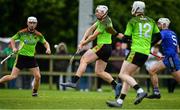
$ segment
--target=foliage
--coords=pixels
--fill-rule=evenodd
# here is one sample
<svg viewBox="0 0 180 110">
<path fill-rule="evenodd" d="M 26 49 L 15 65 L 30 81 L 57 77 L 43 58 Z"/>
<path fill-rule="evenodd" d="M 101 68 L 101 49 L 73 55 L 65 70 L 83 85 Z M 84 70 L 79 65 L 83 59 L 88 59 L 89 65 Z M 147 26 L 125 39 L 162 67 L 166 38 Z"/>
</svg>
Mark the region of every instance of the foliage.
<svg viewBox="0 0 180 110">
<path fill-rule="evenodd" d="M 79 0 L 0 0 L 1 7 L 0 8 L 0 16 L 1 14 L 0 21 L 1 21 L 0 26 L 0 36 L 5 36 L 9 37 L 16 33 L 19 29 L 26 27 L 26 21 L 27 17 L 32 15 L 37 17 L 39 22 L 38 29 L 41 32 L 45 35 L 46 39 L 50 42 L 51 46 L 62 41 L 67 43 L 69 48 L 75 48 L 76 47 L 78 23 L 78 6 Z M 180 36 L 180 22 L 179 18 L 180 12 L 179 8 L 180 4 L 180 0 L 143 0 L 146 4 L 146 15 L 156 20 L 160 17 L 166 17 L 170 18 L 171 22 L 171 28 Z M 109 14 L 112 19 L 115 28 L 120 32 L 124 32 L 126 25 L 128 20 L 132 17 L 130 12 L 131 10 L 131 6 L 134 0 L 94 0 L 94 8 L 100 4 L 106 4 L 109 8 Z"/>
</svg>

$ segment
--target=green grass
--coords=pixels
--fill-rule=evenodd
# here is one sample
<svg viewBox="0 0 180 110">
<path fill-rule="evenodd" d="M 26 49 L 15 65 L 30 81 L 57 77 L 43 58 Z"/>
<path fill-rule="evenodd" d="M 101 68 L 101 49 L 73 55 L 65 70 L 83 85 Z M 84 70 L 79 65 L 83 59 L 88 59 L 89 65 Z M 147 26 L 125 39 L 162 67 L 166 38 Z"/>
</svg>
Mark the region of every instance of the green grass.
<svg viewBox="0 0 180 110">
<path fill-rule="evenodd" d="M 81 92 L 73 90 L 69 90 L 64 92 L 63 91 L 51 90 L 47 90 L 41 89 L 39 92 L 39 97 L 31 97 L 31 90 L 17 90 L 5 89 L 1 89 L 0 92 L 0 109 L 113 109 L 106 106 L 105 101 L 110 99 L 111 100 L 115 99 L 114 98 L 114 92 L 109 89 L 110 90 L 105 90 L 105 92 Z M 176 89 L 174 94 L 168 94 L 166 89 L 161 89 L 162 97 L 161 99 L 157 100 L 144 99 L 139 105 L 135 105 L 133 104 L 135 96 L 136 96 L 135 91 L 131 89 L 127 96 L 122 108 L 125 109 L 180 109 L 180 89 Z"/>
</svg>

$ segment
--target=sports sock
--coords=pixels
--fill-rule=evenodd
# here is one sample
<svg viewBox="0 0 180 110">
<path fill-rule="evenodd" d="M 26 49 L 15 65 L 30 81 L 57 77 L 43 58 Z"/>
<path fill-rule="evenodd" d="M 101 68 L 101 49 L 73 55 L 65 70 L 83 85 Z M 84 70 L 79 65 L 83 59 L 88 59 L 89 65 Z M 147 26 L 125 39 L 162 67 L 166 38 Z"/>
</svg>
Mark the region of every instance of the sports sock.
<svg viewBox="0 0 180 110">
<path fill-rule="evenodd" d="M 138 92 L 136 93 L 141 93 L 145 91 L 141 88 L 140 87 L 137 83 L 133 88 Z"/>
<path fill-rule="evenodd" d="M 114 89 L 115 89 L 117 84 L 115 80 L 112 80 L 111 84 Z"/>
<path fill-rule="evenodd" d="M 35 89 L 33 89 L 33 93 L 37 93 L 37 90 Z"/>
<path fill-rule="evenodd" d="M 161 93 L 160 92 L 158 87 L 154 87 L 153 89 L 153 93 L 157 95 Z"/>
<path fill-rule="evenodd" d="M 72 83 L 77 83 L 77 81 L 81 78 L 78 76 L 74 75 L 72 78 Z"/>
<path fill-rule="evenodd" d="M 126 94 L 121 94 L 120 97 L 120 99 L 124 100 L 126 96 Z"/>
<path fill-rule="evenodd" d="M 133 88 L 137 91 L 140 87 L 137 83 Z"/>
</svg>

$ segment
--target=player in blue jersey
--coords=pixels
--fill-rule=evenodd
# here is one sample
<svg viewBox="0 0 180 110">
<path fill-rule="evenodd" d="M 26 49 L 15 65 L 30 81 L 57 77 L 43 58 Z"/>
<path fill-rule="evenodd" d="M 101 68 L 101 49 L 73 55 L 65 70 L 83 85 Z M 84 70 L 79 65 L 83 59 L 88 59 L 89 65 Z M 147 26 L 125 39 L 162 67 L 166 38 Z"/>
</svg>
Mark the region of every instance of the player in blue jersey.
<svg viewBox="0 0 180 110">
<path fill-rule="evenodd" d="M 167 18 L 160 18 L 158 21 L 158 26 L 160 30 L 161 28 L 161 45 L 163 50 L 164 58 L 164 59 L 160 61 L 153 65 L 149 72 L 151 76 L 151 80 L 154 88 L 153 93 L 153 94 L 146 97 L 152 99 L 156 98 L 160 98 L 160 93 L 158 87 L 158 79 L 156 74 L 157 72 L 166 68 L 167 68 L 171 71 L 172 75 L 177 82 L 180 82 L 180 61 L 178 53 L 179 49 L 178 40 L 176 35 L 173 31 L 169 29 L 170 20 Z"/>
</svg>

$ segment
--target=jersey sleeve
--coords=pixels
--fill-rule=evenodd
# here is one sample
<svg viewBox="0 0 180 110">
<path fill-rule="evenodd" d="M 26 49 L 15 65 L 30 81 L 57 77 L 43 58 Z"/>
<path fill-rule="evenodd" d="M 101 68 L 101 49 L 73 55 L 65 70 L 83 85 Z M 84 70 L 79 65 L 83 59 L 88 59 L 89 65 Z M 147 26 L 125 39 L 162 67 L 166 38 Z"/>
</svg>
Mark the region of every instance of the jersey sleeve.
<svg viewBox="0 0 180 110">
<path fill-rule="evenodd" d="M 132 34 L 132 25 L 129 21 L 126 27 L 125 33 L 123 33 L 127 36 L 131 36 Z"/>
<path fill-rule="evenodd" d="M 106 24 L 105 22 L 106 28 L 113 27 L 113 25 L 111 19 L 109 19 L 111 18 L 107 19 Z"/>
<path fill-rule="evenodd" d="M 20 33 L 19 32 L 15 34 L 12 38 L 14 40 L 16 40 L 20 39 Z"/>
<path fill-rule="evenodd" d="M 43 45 L 46 41 L 43 35 L 42 35 L 40 36 L 39 37 L 39 42 L 43 43 Z"/>
</svg>

